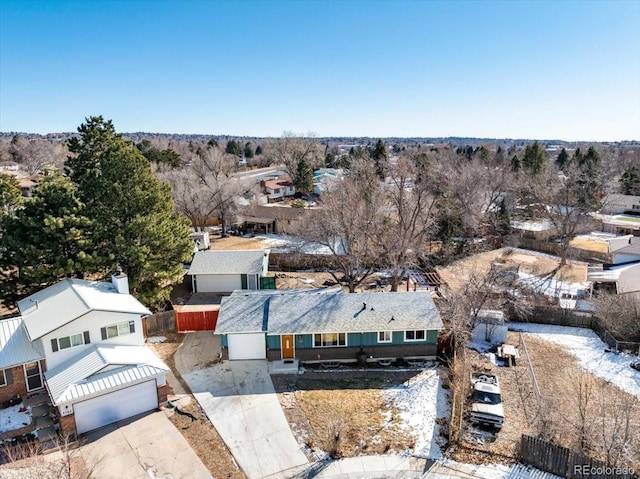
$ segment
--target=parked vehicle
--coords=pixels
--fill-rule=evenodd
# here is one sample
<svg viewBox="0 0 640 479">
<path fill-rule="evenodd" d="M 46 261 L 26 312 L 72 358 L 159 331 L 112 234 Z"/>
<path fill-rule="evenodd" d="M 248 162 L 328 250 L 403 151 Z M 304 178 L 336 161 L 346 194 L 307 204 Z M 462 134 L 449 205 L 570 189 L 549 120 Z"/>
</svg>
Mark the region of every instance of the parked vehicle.
<svg viewBox="0 0 640 479">
<path fill-rule="evenodd" d="M 634 369 L 640 371 L 640 361 L 635 361 L 630 364 L 630 366 Z"/>
<path fill-rule="evenodd" d="M 499 431 L 502 427 L 504 422 L 504 412 L 498 378 L 495 375 L 483 373 L 472 373 L 471 380 L 473 387 L 473 392 L 471 398 L 471 413 L 470 417 L 472 423 L 489 426 Z"/>
</svg>

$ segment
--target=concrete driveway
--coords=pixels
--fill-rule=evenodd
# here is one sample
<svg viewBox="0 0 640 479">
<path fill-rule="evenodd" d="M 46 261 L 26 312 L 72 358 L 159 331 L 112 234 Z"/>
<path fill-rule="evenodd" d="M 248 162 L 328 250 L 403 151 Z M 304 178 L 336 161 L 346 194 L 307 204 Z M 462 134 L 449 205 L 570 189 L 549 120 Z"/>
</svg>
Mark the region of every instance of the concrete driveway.
<svg viewBox="0 0 640 479">
<path fill-rule="evenodd" d="M 191 359 L 179 356 L 189 355 L 191 350 L 196 354 L 201 354 L 202 349 L 209 350 L 203 342 L 207 341 L 204 334 L 190 333 L 185 336 L 183 344 L 176 353 L 176 367 L 191 389 L 192 393 L 220 434 L 237 462 L 249 479 L 258 479 L 279 474 L 282 478 L 289 476 L 293 470 L 308 465 L 308 461 L 294 437 L 282 410 L 269 375 L 266 361 L 229 361 L 202 369 L 181 371 L 180 367 L 189 364 L 202 364 L 207 359 L 199 358 Z M 195 348 L 194 343 L 198 344 L 201 348 Z"/>
<path fill-rule="evenodd" d="M 90 470 L 94 471 L 92 477 L 99 479 L 120 479 L 124 478 L 137 479 L 161 478 L 166 479 L 212 479 L 211 475 L 180 433 L 169 420 L 164 412 L 156 411 L 124 420 L 86 434 L 86 442 L 82 447 L 82 455 Z"/>
</svg>

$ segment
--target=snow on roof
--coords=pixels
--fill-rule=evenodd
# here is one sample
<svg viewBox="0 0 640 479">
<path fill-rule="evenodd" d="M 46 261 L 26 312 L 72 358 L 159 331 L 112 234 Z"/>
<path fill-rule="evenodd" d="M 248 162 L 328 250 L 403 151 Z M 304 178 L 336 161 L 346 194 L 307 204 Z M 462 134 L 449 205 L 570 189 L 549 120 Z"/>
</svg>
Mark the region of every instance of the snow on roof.
<svg viewBox="0 0 640 479">
<path fill-rule="evenodd" d="M 66 279 L 17 302 L 18 307 L 23 317 L 25 326 L 31 340 L 35 340 L 93 310 L 128 313 L 144 315 L 152 313 L 132 295 L 118 293 L 112 283 L 71 279 Z"/>
<path fill-rule="evenodd" d="M 203 274 L 263 274 L 263 260 L 266 255 L 267 258 L 271 250 L 218 250 L 216 251 L 200 251 L 195 254 L 189 270 L 188 274 L 192 275 Z"/>
<path fill-rule="evenodd" d="M 541 220 L 518 221 L 512 220 L 511 222 L 511 226 L 516 229 L 524 230 L 529 231 L 545 231 L 553 229 L 554 227 L 551 221 L 547 219 Z"/>
<path fill-rule="evenodd" d="M 366 293 L 350 294 L 338 289 L 319 289 L 261 292 L 235 292 L 222 302 L 216 328 L 217 333 L 249 332 L 264 331 L 268 334 L 303 334 L 325 332 L 368 332 L 384 330 L 394 331 L 442 329 L 443 325 L 438 311 L 429 292 L 399 293 Z"/>
<path fill-rule="evenodd" d="M 0 369 L 5 369 L 14 366 L 42 359 L 44 359 L 44 352 L 41 341 L 38 340 L 32 343 L 29 339 L 23 326 L 23 319 L 19 317 L 0 320 Z"/>
<path fill-rule="evenodd" d="M 106 391 L 113 389 L 119 389 L 125 386 L 139 382 L 146 378 L 160 375 L 169 370 L 168 366 L 149 349 L 144 346 L 107 345 L 103 344 L 93 346 L 44 373 L 48 389 L 55 405 L 99 395 Z"/>
</svg>

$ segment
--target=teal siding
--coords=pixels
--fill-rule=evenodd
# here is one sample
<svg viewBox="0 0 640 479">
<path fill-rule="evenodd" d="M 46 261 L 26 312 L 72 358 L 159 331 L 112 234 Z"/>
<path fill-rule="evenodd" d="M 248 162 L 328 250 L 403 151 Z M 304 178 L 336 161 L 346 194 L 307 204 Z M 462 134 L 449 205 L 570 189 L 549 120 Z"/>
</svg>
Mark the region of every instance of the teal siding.
<svg viewBox="0 0 640 479">
<path fill-rule="evenodd" d="M 437 344 L 438 330 L 427 330 L 425 341 L 412 341 L 404 343 L 404 331 L 396 331 L 392 332 L 392 343 L 379 343 L 377 340 L 378 332 L 352 333 L 347 333 L 347 346 L 352 347 L 384 346 L 410 344 Z M 300 349 L 309 348 L 313 348 L 313 334 L 295 335 L 295 347 Z M 272 337 L 277 339 L 278 343 L 271 343 L 268 335 L 267 346 L 272 349 L 280 349 L 279 336 Z"/>
<path fill-rule="evenodd" d="M 312 348 L 313 346 L 313 338 L 311 334 L 305 334 L 303 335 L 296 335 L 295 338 L 295 347 L 298 348 Z"/>
<path fill-rule="evenodd" d="M 225 334 L 224 333 L 221 337 L 221 346 L 224 348 L 228 348 L 228 344 L 227 335 Z"/>
<path fill-rule="evenodd" d="M 281 347 L 280 336 L 278 335 L 273 335 L 271 336 L 267 335 L 267 348 L 270 349 L 278 349 L 278 351 Z"/>
<path fill-rule="evenodd" d="M 351 347 L 368 346 L 373 346 L 377 344 L 377 333 L 373 332 L 369 332 L 365 333 L 347 333 L 347 346 Z"/>
</svg>

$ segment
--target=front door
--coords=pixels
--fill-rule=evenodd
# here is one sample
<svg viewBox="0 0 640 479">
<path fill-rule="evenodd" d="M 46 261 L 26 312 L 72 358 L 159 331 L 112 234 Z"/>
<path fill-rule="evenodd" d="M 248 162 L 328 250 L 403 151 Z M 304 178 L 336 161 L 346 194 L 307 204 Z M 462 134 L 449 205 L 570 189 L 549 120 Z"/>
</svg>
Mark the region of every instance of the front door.
<svg viewBox="0 0 640 479">
<path fill-rule="evenodd" d="M 281 335 L 281 343 L 282 359 L 294 359 L 294 335 Z"/>
</svg>

